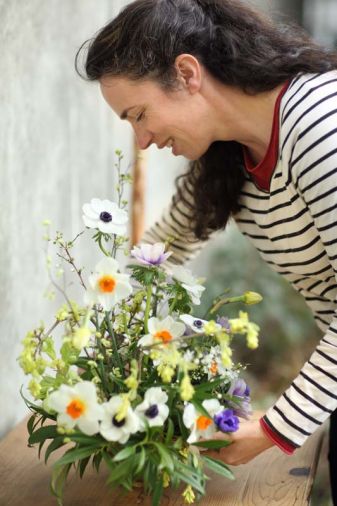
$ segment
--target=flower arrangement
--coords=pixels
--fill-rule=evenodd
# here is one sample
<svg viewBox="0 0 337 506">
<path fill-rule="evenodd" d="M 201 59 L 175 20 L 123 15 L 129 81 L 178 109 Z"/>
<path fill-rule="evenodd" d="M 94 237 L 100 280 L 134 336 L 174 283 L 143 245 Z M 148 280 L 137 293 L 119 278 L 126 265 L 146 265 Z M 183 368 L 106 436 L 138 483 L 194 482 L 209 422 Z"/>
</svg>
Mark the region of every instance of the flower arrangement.
<svg viewBox="0 0 337 506">
<path fill-rule="evenodd" d="M 249 388 L 240 376 L 243 367 L 232 362 L 231 342 L 235 334 L 245 334 L 249 348 L 257 348 L 258 326 L 249 321 L 247 313 L 241 312 L 235 320 L 215 316 L 220 305 L 234 301 L 249 304 L 259 302 L 262 297 L 252 292 L 233 298 L 220 296 L 203 319 L 192 315 L 192 305 L 198 305 L 204 288 L 188 269 L 170 264 L 169 244 L 142 244 L 131 249 L 132 262 L 122 271 L 116 254 L 126 245 L 127 203 L 122 197 L 125 184 L 130 181 L 129 175 L 121 171 L 122 154 L 116 151 L 118 158 L 116 165 L 118 177 L 117 202 L 95 199 L 83 206 L 83 220 L 88 230 L 95 230 L 94 239 L 104 256 L 87 276 L 77 267 L 71 251 L 83 233 L 67 242 L 59 231 L 52 240 L 48 221 L 46 236 L 47 245 L 53 242 L 62 261 L 70 265 L 84 291 L 82 302 L 75 302 L 56 280 L 50 256 L 47 262 L 51 282 L 65 299 L 49 329 L 43 323 L 25 336 L 19 361 L 23 371 L 31 377 L 28 387 L 33 400 L 23 397 L 32 414 L 28 422 L 29 444 L 45 448 L 45 462 L 58 448 L 64 448 L 64 453 L 53 465 L 51 488 L 61 505 L 64 485 L 72 465 L 82 477 L 89 463 L 98 471 L 102 464 L 109 468 L 109 484 L 130 490 L 141 479 L 145 491 L 151 495 L 153 506 L 160 504 L 164 487 L 184 485 L 182 495 L 187 505 L 204 494 L 208 468 L 227 478 L 233 477 L 229 468 L 220 460 L 207 456 L 206 448 L 219 449 L 229 444 L 227 440 L 214 438 L 216 432 L 230 433 L 238 429 L 241 417 L 248 418 L 251 411 Z"/>
</svg>

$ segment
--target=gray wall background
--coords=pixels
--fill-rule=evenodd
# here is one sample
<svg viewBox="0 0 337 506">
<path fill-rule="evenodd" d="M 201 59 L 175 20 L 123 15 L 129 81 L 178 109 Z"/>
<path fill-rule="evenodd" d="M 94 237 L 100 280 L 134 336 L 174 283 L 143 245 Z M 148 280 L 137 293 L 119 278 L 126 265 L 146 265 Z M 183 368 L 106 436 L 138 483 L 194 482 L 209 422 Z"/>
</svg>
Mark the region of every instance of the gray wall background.
<svg viewBox="0 0 337 506">
<path fill-rule="evenodd" d="M 16 361 L 21 349 L 20 341 L 27 331 L 43 320 L 49 321 L 58 301 L 50 303 L 43 295 L 48 286 L 45 264 L 42 220 L 47 218 L 70 239 L 83 228 L 81 217 L 81 205 L 93 197 L 112 198 L 114 151 L 117 147 L 123 150 L 127 161 L 132 162 L 132 136 L 128 125 L 115 118 L 101 98 L 96 84 L 83 82 L 76 74 L 73 67 L 74 56 L 81 43 L 92 35 L 125 4 L 125 0 L 0 0 L 0 143 L 0 346 L 0 437 L 28 413 L 18 392 L 25 379 Z M 147 176 L 147 226 L 154 221 L 172 193 L 174 178 L 186 164 L 182 158 L 173 159 L 168 151 L 151 148 L 149 152 L 149 164 Z M 326 27 L 327 19 L 335 19 L 329 6 L 329 16 L 324 15 L 324 9 L 336 0 L 255 0 L 258 4 L 276 17 L 283 13 L 301 20 L 304 11 L 307 26 L 324 42 L 327 32 L 330 41 L 335 40 L 336 31 L 329 23 L 329 32 Z M 85 264 L 89 269 L 97 259 L 97 253 L 92 249 L 84 247 L 75 253 L 80 265 Z M 209 246 L 193 265 L 196 274 L 205 275 Z"/>
</svg>

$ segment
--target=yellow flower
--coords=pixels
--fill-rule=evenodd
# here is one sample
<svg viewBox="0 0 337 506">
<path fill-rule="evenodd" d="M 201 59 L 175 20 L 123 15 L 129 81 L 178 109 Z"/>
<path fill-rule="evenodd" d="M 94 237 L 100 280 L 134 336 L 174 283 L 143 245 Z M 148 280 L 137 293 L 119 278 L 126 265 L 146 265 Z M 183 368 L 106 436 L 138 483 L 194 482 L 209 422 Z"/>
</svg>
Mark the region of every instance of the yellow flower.
<svg viewBox="0 0 337 506">
<path fill-rule="evenodd" d="M 185 374 L 181 382 L 180 387 L 180 396 L 183 401 L 187 401 L 191 400 L 193 396 L 195 391 L 194 388 L 191 383 L 190 378 L 188 374 Z"/>
<path fill-rule="evenodd" d="M 138 382 L 136 378 L 134 376 L 130 375 L 129 377 L 124 380 L 124 382 L 128 389 L 130 390 L 134 389 L 135 391 L 138 387 Z"/>
<path fill-rule="evenodd" d="M 80 351 L 81 350 L 88 345 L 91 334 L 91 332 L 88 328 L 84 327 L 78 327 L 73 334 L 72 339 L 72 343 L 75 348 Z"/>
<path fill-rule="evenodd" d="M 163 487 L 165 488 L 169 487 L 170 483 L 170 478 L 169 474 L 165 471 L 163 471 L 162 479 L 163 481 Z"/>
<path fill-rule="evenodd" d="M 259 293 L 250 291 L 246 291 L 243 296 L 244 298 L 244 303 L 248 305 L 251 305 L 256 304 L 262 301 L 263 299 L 263 298 Z"/>
<path fill-rule="evenodd" d="M 56 315 L 56 319 L 59 321 L 63 321 L 67 319 L 69 315 L 69 313 L 67 308 L 64 304 L 57 312 Z"/>
<path fill-rule="evenodd" d="M 195 501 L 195 495 L 191 485 L 188 485 L 185 489 L 182 495 L 184 499 L 185 504 L 193 504 Z"/>
<path fill-rule="evenodd" d="M 218 331 L 220 327 L 214 320 L 210 320 L 209 322 L 205 323 L 203 329 L 205 334 L 208 335 L 213 335 Z"/>
<path fill-rule="evenodd" d="M 116 412 L 115 419 L 119 422 L 126 418 L 128 411 L 128 410 L 130 407 L 130 402 L 127 394 L 123 394 L 122 396 L 121 394 L 122 400 L 122 401 L 117 411 Z"/>
<path fill-rule="evenodd" d="M 222 350 L 221 359 L 223 366 L 229 369 L 231 368 L 233 364 L 231 358 L 232 354 L 232 350 L 228 347 L 224 347 Z"/>
<path fill-rule="evenodd" d="M 29 382 L 28 386 L 29 390 L 34 398 L 37 399 L 40 397 L 41 390 L 41 386 L 39 382 L 34 379 L 33 379 Z"/>
<path fill-rule="evenodd" d="M 251 349 L 255 349 L 257 348 L 259 343 L 258 339 L 259 327 L 254 323 L 250 322 L 248 325 L 247 333 L 246 337 L 247 341 L 247 347 Z"/>
<path fill-rule="evenodd" d="M 160 364 L 157 368 L 158 373 L 162 379 L 164 383 L 170 383 L 172 380 L 174 373 L 175 373 L 175 369 L 168 365 L 164 364 Z"/>
</svg>

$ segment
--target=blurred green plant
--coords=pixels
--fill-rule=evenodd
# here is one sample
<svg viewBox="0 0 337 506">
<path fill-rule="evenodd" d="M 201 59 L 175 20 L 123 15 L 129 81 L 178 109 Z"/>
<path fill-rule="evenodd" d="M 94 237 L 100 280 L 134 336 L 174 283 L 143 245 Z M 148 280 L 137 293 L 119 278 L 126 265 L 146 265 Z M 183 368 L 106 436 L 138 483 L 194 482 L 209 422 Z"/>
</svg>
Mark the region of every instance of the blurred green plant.
<svg viewBox="0 0 337 506">
<path fill-rule="evenodd" d="M 250 312 L 252 319 L 258 323 L 261 328 L 259 352 L 253 355 L 243 346 L 236 346 L 236 360 L 251 364 L 249 370 L 257 377 L 261 386 L 260 394 L 261 398 L 269 392 L 279 393 L 295 376 L 307 357 L 313 349 L 319 337 L 320 333 L 310 310 L 306 305 L 304 298 L 283 278 L 278 274 L 270 269 L 267 263 L 263 261 L 256 249 L 250 243 L 233 225 L 227 232 L 223 239 L 223 246 L 218 245 L 210 255 L 208 262 L 208 268 L 205 294 L 202 299 L 202 305 L 198 307 L 198 312 L 201 316 L 205 314 L 214 299 L 222 294 L 232 297 L 249 289 L 260 293 L 264 299 L 262 303 L 252 307 Z M 231 317 L 236 314 L 238 310 L 243 308 L 243 304 L 231 304 L 220 309 L 218 313 Z"/>
</svg>

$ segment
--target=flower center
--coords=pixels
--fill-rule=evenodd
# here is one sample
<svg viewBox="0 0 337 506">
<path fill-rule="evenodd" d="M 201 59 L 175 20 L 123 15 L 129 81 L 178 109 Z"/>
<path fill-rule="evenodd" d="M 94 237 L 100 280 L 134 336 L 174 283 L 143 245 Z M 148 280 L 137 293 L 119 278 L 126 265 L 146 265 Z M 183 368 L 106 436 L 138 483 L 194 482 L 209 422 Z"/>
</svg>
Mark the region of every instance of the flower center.
<svg viewBox="0 0 337 506">
<path fill-rule="evenodd" d="M 157 405 L 155 404 L 153 405 L 152 405 L 145 411 L 145 415 L 149 418 L 154 418 L 159 414 L 159 410 Z"/>
<path fill-rule="evenodd" d="M 112 420 L 113 425 L 118 428 L 122 427 L 125 423 L 126 421 L 124 417 L 122 420 L 117 420 L 115 415 Z"/>
<path fill-rule="evenodd" d="M 196 423 L 197 423 L 197 426 L 198 430 L 206 430 L 212 423 L 212 419 L 211 419 L 208 417 L 202 415 L 200 416 L 199 416 Z"/>
<path fill-rule="evenodd" d="M 101 292 L 106 293 L 110 293 L 114 291 L 116 285 L 116 281 L 115 280 L 112 276 L 106 275 L 104 276 L 102 276 L 98 281 L 99 288 Z"/>
<path fill-rule="evenodd" d="M 210 372 L 214 375 L 216 374 L 218 370 L 218 366 L 216 362 L 214 361 L 213 361 L 210 367 Z"/>
<path fill-rule="evenodd" d="M 171 333 L 166 330 L 162 330 L 157 332 L 156 333 L 154 336 L 156 339 L 161 340 L 165 343 L 167 343 L 171 341 L 173 336 L 172 337 Z"/>
<path fill-rule="evenodd" d="M 79 399 L 73 399 L 67 406 L 66 411 L 69 416 L 74 419 L 76 419 L 80 417 L 85 411 L 85 404 Z"/>
<path fill-rule="evenodd" d="M 100 213 L 100 220 L 106 223 L 107 223 L 111 221 L 112 221 L 112 215 L 108 212 L 104 211 Z"/>
<path fill-rule="evenodd" d="M 202 328 L 203 322 L 201 320 L 197 319 L 193 321 L 193 325 L 198 328 Z"/>
</svg>

